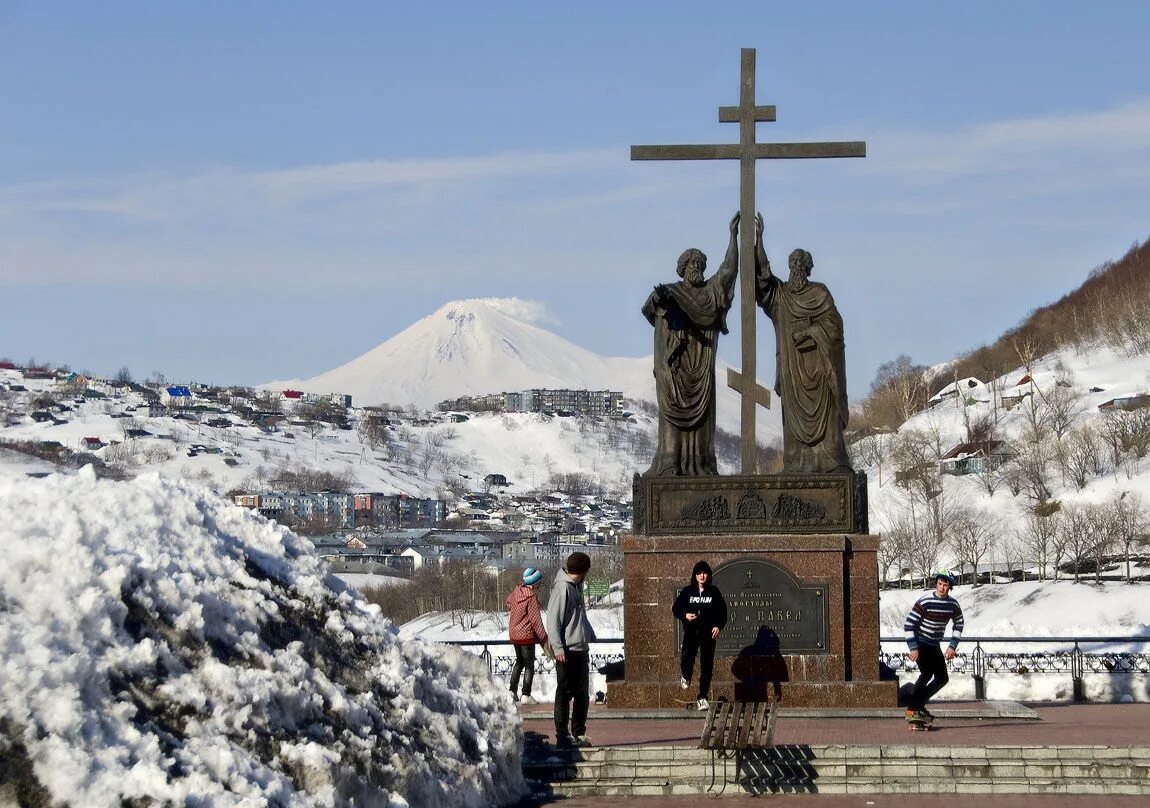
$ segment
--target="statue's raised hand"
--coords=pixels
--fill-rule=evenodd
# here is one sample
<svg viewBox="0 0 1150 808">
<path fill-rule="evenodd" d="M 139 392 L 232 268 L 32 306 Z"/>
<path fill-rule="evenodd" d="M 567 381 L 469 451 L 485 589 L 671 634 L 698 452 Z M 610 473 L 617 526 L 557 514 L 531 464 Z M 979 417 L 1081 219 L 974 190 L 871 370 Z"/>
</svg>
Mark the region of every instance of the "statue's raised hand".
<svg viewBox="0 0 1150 808">
<path fill-rule="evenodd" d="M 755 230 L 756 240 L 761 244 L 764 230 L 764 220 L 761 213 L 757 213 L 755 221 Z"/>
<path fill-rule="evenodd" d="M 734 236 L 737 234 L 740 217 L 740 213 L 736 212 L 732 218 L 729 225 L 730 234 Z"/>
</svg>

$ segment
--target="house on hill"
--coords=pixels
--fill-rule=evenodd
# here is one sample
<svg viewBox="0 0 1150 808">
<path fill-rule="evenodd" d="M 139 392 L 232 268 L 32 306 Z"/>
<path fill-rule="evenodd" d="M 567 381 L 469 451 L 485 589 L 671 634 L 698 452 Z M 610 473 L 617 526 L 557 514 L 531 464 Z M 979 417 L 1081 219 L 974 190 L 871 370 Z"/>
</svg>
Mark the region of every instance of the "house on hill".
<svg viewBox="0 0 1150 808">
<path fill-rule="evenodd" d="M 164 388 L 160 395 L 160 403 L 165 407 L 171 409 L 180 409 L 191 406 L 193 400 L 193 396 L 189 387 L 185 385 L 174 385 Z"/>
<path fill-rule="evenodd" d="M 948 384 L 931 397 L 928 401 L 928 406 L 933 407 L 941 403 L 959 398 L 964 401 L 975 396 L 979 391 L 986 392 L 985 384 L 979 379 L 972 377 L 968 377 Z"/>
<path fill-rule="evenodd" d="M 1098 409 L 1103 412 L 1114 410 L 1120 410 L 1131 411 L 1150 407 L 1150 394 L 1146 393 L 1142 393 L 1135 395 L 1115 398 L 1103 403 L 1099 405 Z"/>
<path fill-rule="evenodd" d="M 963 442 L 954 447 L 939 460 L 939 473 L 959 476 L 997 469 L 1007 462 L 1014 454 L 1003 440 L 985 440 L 976 442 Z"/>
</svg>

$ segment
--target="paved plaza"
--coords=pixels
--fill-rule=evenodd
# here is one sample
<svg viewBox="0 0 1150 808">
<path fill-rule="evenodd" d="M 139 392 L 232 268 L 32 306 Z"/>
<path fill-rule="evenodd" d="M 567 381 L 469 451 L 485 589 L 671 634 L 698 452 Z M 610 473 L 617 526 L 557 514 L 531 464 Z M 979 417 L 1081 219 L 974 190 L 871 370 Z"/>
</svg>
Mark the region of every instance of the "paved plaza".
<svg viewBox="0 0 1150 808">
<path fill-rule="evenodd" d="M 911 756 L 921 759 L 919 771 L 946 771 L 925 765 L 931 758 L 967 758 L 989 750 L 1008 750 L 1024 760 L 1014 762 L 1012 778 L 1032 764 L 1037 772 L 1061 757 L 1089 767 L 1089 758 L 1128 754 L 1133 746 L 1144 751 L 1150 744 L 1150 704 L 1020 704 L 1013 702 L 939 702 L 931 706 L 938 718 L 935 732 L 909 732 L 899 710 L 784 710 L 780 714 L 774 739 L 778 748 L 836 748 L 850 756 Z M 537 795 L 523 806 L 558 804 L 575 808 L 609 803 L 642 806 L 683 806 L 720 799 L 726 807 L 760 805 L 765 799 L 775 806 L 809 806 L 813 808 L 867 808 L 963 798 L 966 787 L 950 785 L 951 793 L 854 793 L 817 793 L 819 778 L 812 779 L 815 793 L 768 793 L 757 796 L 719 782 L 700 794 L 634 796 L 629 792 L 590 794 L 577 793 Z M 589 760 L 616 750 L 642 748 L 647 756 L 664 747 L 672 761 L 697 744 L 704 723 L 704 713 L 661 710 L 622 713 L 594 705 L 587 729 L 593 747 L 587 750 Z M 1150 807 L 1150 795 L 1119 793 L 1129 782 L 1102 794 L 988 793 L 993 787 L 981 784 L 971 790 L 987 790 L 967 797 L 978 800 L 979 808 L 1069 808 L 1073 806 Z M 527 759 L 548 755 L 554 735 L 550 703 L 521 708 Z"/>
</svg>

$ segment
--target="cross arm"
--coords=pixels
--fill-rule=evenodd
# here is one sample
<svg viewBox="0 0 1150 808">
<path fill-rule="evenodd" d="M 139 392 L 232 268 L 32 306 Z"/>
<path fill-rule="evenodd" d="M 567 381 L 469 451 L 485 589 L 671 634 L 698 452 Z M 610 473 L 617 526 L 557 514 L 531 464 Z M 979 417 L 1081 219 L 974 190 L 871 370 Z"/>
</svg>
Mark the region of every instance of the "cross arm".
<svg viewBox="0 0 1150 808">
<path fill-rule="evenodd" d="M 754 159 L 789 159 L 851 157 L 866 157 L 866 141 L 847 142 L 771 143 L 750 145 L 747 150 Z M 691 160 L 714 159 L 740 159 L 743 155 L 743 147 L 739 144 L 673 144 L 669 145 L 632 145 L 631 150 L 631 160 Z"/>
<path fill-rule="evenodd" d="M 761 105 L 752 107 L 752 112 L 753 120 L 757 122 L 774 122 L 776 119 L 776 109 L 775 105 Z M 721 106 L 719 109 L 719 121 L 736 123 L 741 122 L 741 115 L 742 107 L 738 106 Z"/>
<path fill-rule="evenodd" d="M 770 410 L 771 391 L 760 384 L 748 374 L 741 373 L 733 368 L 727 367 L 727 385 L 738 392 L 743 396 L 750 396 L 756 404 Z"/>
</svg>

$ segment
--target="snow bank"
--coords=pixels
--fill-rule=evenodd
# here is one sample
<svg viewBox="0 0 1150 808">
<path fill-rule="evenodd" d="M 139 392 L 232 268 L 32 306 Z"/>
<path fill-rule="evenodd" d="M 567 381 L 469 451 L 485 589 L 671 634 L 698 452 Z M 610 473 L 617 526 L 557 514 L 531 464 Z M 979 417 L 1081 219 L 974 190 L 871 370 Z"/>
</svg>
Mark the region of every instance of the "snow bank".
<svg viewBox="0 0 1150 808">
<path fill-rule="evenodd" d="M 99 481 L 86 469 L 75 476 L 0 481 L 0 785 L 0 804 L 22 790 L 44 802 L 95 807 L 154 801 L 161 804 L 306 806 L 381 805 L 479 806 L 511 802 L 524 794 L 519 723 L 506 692 L 494 685 L 480 661 L 468 654 L 413 639 L 400 641 L 394 627 L 349 587 L 330 575 L 308 541 L 196 487 L 150 475 L 128 482 Z"/>
</svg>

